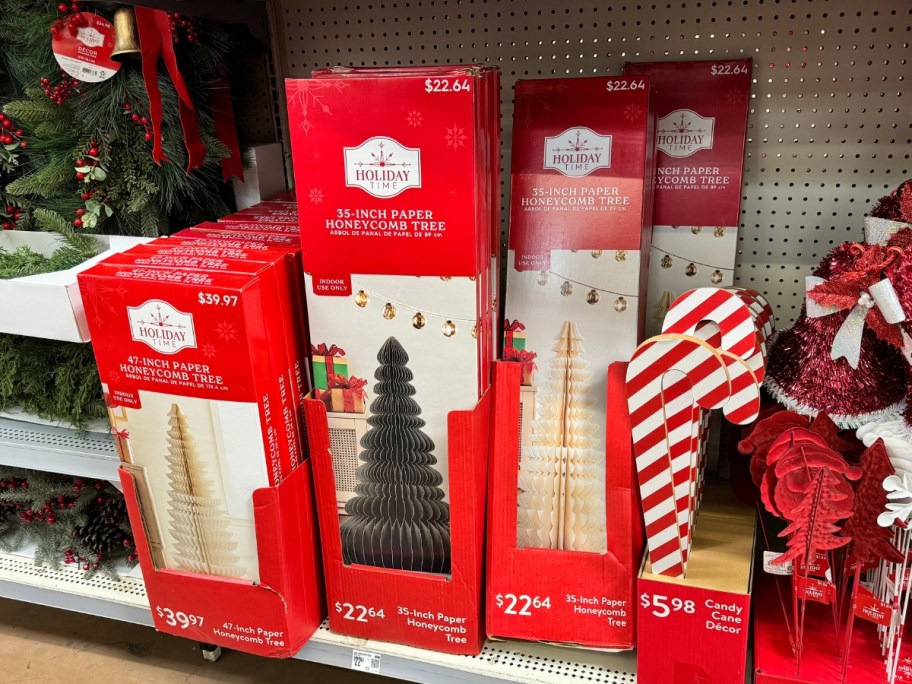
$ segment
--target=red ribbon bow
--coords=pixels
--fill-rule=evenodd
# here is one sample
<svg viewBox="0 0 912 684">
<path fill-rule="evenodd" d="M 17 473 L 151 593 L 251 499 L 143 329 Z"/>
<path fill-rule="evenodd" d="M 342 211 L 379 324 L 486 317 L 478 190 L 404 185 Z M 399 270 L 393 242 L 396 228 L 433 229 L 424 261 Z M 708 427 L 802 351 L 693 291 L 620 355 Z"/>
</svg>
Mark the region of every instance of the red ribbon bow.
<svg viewBox="0 0 912 684">
<path fill-rule="evenodd" d="M 136 6 L 134 10 L 142 55 L 142 71 L 150 106 L 150 118 L 153 128 L 153 160 L 160 165 L 162 161 L 169 161 L 162 149 L 161 121 L 162 115 L 162 99 L 158 81 L 158 63 L 160 58 L 164 63 L 178 96 L 179 116 L 188 155 L 187 172 L 202 166 L 206 153 L 206 147 L 201 138 L 195 107 L 178 65 L 166 11 Z"/>
<path fill-rule="evenodd" d="M 522 368 L 525 370 L 537 371 L 537 365 L 535 362 L 538 353 L 525 350 L 518 350 L 512 347 L 508 347 L 504 353 L 505 360 L 519 362 Z"/>
<path fill-rule="evenodd" d="M 514 332 L 518 330 L 525 330 L 525 325 L 518 320 L 510 321 L 509 319 L 505 319 L 504 328 L 506 332 Z"/>
<path fill-rule="evenodd" d="M 328 387 L 331 389 L 337 389 L 350 390 L 365 400 L 367 395 L 364 389 L 367 383 L 366 379 L 354 377 L 347 378 L 339 374 L 331 374 L 328 378 Z"/>
<path fill-rule="evenodd" d="M 334 344 L 328 347 L 325 342 L 318 345 L 311 345 L 311 354 L 317 356 L 339 356 L 341 357 L 345 355 L 345 351 L 341 348 Z"/>
<path fill-rule="evenodd" d="M 129 431 L 125 429 L 123 430 L 119 430 L 113 426 L 110 431 L 114 436 L 123 439 L 128 439 L 130 435 Z"/>
</svg>

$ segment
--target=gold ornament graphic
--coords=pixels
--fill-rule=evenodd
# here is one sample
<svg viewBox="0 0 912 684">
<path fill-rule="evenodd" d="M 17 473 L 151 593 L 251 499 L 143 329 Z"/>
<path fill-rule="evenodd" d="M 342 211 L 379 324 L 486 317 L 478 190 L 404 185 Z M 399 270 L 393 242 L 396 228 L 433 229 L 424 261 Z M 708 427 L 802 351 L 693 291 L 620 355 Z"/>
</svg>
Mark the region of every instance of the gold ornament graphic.
<svg viewBox="0 0 912 684">
<path fill-rule="evenodd" d="M 388 320 L 392 320 L 396 316 L 397 312 L 395 306 L 391 303 L 387 302 L 384 307 L 383 312 L 383 317 Z"/>
<path fill-rule="evenodd" d="M 723 278 L 723 273 L 719 270 L 715 270 L 711 276 L 711 282 L 714 284 L 718 284 L 722 282 Z"/>
<path fill-rule="evenodd" d="M 420 312 L 416 312 L 413 316 L 411 320 L 413 327 L 417 329 L 421 329 L 425 327 L 426 323 L 426 317 Z"/>
<path fill-rule="evenodd" d="M 614 308 L 618 313 L 625 311 L 627 308 L 627 300 L 622 296 L 618 297 L 614 304 Z"/>
<path fill-rule="evenodd" d="M 450 276 L 441 276 L 440 279 L 445 282 L 452 280 L 452 277 Z"/>
<path fill-rule="evenodd" d="M 717 237 L 724 237 L 725 235 L 725 228 L 721 226 L 719 226 L 714 229 L 714 236 Z"/>
<path fill-rule="evenodd" d="M 536 280 L 538 284 L 543 286 L 547 284 L 549 280 L 549 275 L 547 271 L 541 271 L 538 275 Z"/>
<path fill-rule="evenodd" d="M 455 335 L 457 330 L 456 325 L 451 320 L 447 320 L 442 326 L 442 330 L 443 334 L 447 337 L 451 337 Z"/>
<path fill-rule="evenodd" d="M 692 262 L 687 265 L 685 269 L 685 275 L 689 277 L 694 277 L 697 273 L 697 266 Z"/>
<path fill-rule="evenodd" d="M 477 325 L 473 325 L 471 332 L 471 335 L 473 339 L 477 339 Z"/>
<path fill-rule="evenodd" d="M 562 296 L 570 296 L 573 292 L 573 284 L 568 281 L 564 281 L 560 288 L 560 292 Z"/>
<path fill-rule="evenodd" d="M 616 261 L 621 262 L 625 261 L 627 257 L 627 251 L 625 250 L 618 250 L 615 255 L 615 257 Z"/>
<path fill-rule="evenodd" d="M 586 300 L 588 304 L 593 305 L 599 302 L 600 296 L 598 292 L 594 288 L 587 293 Z"/>
<path fill-rule="evenodd" d="M 355 296 L 355 302 L 358 306 L 362 308 L 366 307 L 369 303 L 370 299 L 367 293 L 363 290 L 359 290 Z"/>
<path fill-rule="evenodd" d="M 700 226 L 693 226 L 691 227 L 691 231 L 694 235 L 698 234 L 702 231 L 702 227 Z"/>
<path fill-rule="evenodd" d="M 592 250 L 591 253 L 592 258 L 598 259 L 602 256 L 603 252 L 602 250 Z"/>
<path fill-rule="evenodd" d="M 662 269 L 668 269 L 672 267 L 673 261 L 670 255 L 664 255 L 660 263 Z"/>
</svg>

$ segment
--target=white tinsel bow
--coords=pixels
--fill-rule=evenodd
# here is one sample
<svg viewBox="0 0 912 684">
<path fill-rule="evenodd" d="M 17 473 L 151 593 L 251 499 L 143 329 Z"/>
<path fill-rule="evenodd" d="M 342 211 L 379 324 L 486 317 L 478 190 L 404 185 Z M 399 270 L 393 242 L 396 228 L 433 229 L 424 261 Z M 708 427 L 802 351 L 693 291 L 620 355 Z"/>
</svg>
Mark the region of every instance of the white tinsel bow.
<svg viewBox="0 0 912 684">
<path fill-rule="evenodd" d="M 859 361 L 863 334 L 868 311 L 874 306 L 878 307 L 887 323 L 895 324 L 907 319 L 897 294 L 890 280 L 884 279 L 868 287 L 867 291 L 861 291 L 857 302 L 837 332 L 832 342 L 831 357 L 834 361 L 844 356 L 853 369 L 857 369 Z M 817 302 L 810 296 L 806 296 L 806 312 L 809 317 L 817 318 L 837 313 L 844 309 L 831 305 L 823 305 Z M 812 276 L 806 276 L 806 295 L 819 285 L 827 281 L 823 278 Z"/>
</svg>

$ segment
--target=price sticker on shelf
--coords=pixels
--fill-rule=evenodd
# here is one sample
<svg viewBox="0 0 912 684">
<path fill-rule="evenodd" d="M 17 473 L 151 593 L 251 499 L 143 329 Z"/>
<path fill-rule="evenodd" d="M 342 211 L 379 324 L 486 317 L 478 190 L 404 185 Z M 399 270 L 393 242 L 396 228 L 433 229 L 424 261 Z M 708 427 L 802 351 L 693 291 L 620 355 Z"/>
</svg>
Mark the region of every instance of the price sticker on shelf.
<svg viewBox="0 0 912 684">
<path fill-rule="evenodd" d="M 110 58 L 114 48 L 115 34 L 113 24 L 102 16 L 89 12 L 81 12 L 82 25 L 73 33 L 65 23 L 52 38 L 52 49 L 56 60 L 68 75 L 80 81 L 93 83 L 108 80 L 116 74 L 120 67 L 120 63 Z"/>
<path fill-rule="evenodd" d="M 351 669 L 375 674 L 380 674 L 381 654 L 353 649 L 352 656 L 352 662 Z"/>
</svg>

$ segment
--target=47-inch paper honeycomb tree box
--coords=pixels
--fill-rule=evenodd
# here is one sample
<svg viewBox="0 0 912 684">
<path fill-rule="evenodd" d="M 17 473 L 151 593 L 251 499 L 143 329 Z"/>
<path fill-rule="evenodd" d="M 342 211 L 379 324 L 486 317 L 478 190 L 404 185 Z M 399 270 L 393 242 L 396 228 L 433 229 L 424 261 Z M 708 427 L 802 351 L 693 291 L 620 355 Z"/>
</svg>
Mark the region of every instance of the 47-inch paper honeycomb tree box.
<svg viewBox="0 0 912 684">
<path fill-rule="evenodd" d="M 184 241 L 163 239 L 154 243 L 170 253 L 157 254 L 155 245 L 117 256 L 79 275 L 102 383 L 123 464 L 121 476 L 156 628 L 206 642 L 276 657 L 292 656 L 317 628 L 324 613 L 309 460 L 302 459 L 295 373 L 297 341 L 289 289 L 286 250 L 264 250 L 245 260 L 173 253 Z M 177 610 L 189 617 L 187 626 L 172 619 Z"/>
</svg>

